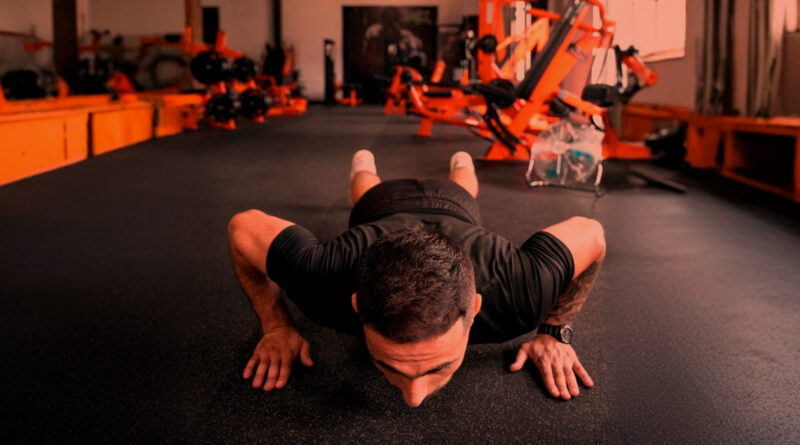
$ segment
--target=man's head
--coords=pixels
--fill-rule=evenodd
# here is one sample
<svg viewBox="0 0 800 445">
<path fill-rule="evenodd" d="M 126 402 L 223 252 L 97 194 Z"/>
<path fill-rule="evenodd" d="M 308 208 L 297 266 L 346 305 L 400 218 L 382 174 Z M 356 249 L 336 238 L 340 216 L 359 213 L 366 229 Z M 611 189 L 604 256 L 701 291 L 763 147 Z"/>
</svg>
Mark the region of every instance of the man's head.
<svg viewBox="0 0 800 445">
<path fill-rule="evenodd" d="M 356 292 L 353 296 L 353 307 L 358 312 L 363 324 L 367 346 L 374 361 L 390 382 L 401 390 L 407 405 L 417 406 L 428 396 L 446 384 L 463 361 L 472 322 L 480 307 L 481 297 L 476 294 L 472 263 L 459 244 L 445 235 L 434 232 L 403 230 L 383 236 L 366 250 L 359 265 Z"/>
</svg>

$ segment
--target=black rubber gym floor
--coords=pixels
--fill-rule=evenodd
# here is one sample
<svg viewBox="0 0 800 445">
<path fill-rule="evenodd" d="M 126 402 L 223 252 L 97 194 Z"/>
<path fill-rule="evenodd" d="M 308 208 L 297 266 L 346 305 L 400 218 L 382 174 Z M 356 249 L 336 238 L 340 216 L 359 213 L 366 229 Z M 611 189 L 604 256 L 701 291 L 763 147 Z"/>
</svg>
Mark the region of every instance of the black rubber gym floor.
<svg viewBox="0 0 800 445">
<path fill-rule="evenodd" d="M 686 195 L 643 185 L 625 174 L 625 164 L 609 162 L 607 195 L 598 199 L 585 192 L 550 189 L 529 190 L 523 182 L 523 165 L 478 165 L 484 225 L 520 243 L 539 228 L 574 215 L 594 216 L 605 225 L 609 251 L 602 275 L 577 321 L 575 348 L 597 385 L 568 403 L 547 397 L 533 365 L 516 374 L 506 371 L 522 338 L 504 344 L 469 347 L 465 363 L 448 386 L 417 409 L 406 408 L 399 393 L 384 380 L 357 339 L 314 326 L 300 317 L 299 328 L 310 340 L 316 365 L 311 370 L 297 366 L 286 389 L 269 393 L 252 389 L 240 374 L 258 338 L 257 321 L 235 279 L 227 255 L 226 225 L 233 213 L 253 207 L 304 224 L 326 240 L 345 230 L 349 207 L 346 189 L 350 155 L 358 148 L 373 148 L 383 178 L 446 176 L 448 156 L 461 148 L 480 156 L 487 143 L 458 128 L 435 127 L 431 140 L 415 139 L 416 118 L 382 116 L 378 108 L 314 108 L 304 117 L 243 125 L 235 132 L 205 130 L 151 141 L 0 188 L 0 304 L 3 364 L 2 443 L 367 443 L 800 443 L 800 230 L 798 206 L 711 175 L 675 174 L 690 189 Z"/>
</svg>

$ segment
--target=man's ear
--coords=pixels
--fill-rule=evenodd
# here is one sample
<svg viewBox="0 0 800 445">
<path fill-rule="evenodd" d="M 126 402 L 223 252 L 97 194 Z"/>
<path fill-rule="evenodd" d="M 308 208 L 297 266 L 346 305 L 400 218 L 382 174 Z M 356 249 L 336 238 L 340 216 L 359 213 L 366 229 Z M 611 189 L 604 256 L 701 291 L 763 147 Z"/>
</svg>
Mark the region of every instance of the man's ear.
<svg viewBox="0 0 800 445">
<path fill-rule="evenodd" d="M 473 311 L 473 317 L 475 317 L 479 312 L 481 308 L 482 304 L 482 298 L 481 294 L 476 293 L 474 299 L 473 306 L 474 304 Z"/>
<path fill-rule="evenodd" d="M 358 315 L 358 311 L 357 302 L 356 293 L 353 293 L 351 297 L 351 304 L 353 308 L 353 309 Z"/>
</svg>

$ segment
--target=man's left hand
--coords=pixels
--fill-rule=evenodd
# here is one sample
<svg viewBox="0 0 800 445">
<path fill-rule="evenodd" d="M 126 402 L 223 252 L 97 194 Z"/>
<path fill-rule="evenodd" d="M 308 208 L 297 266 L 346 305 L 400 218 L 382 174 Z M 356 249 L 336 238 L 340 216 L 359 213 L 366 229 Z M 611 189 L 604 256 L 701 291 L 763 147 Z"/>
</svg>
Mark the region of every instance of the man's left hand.
<svg viewBox="0 0 800 445">
<path fill-rule="evenodd" d="M 593 381 L 578 359 L 571 345 L 562 343 L 551 336 L 544 334 L 537 334 L 533 340 L 525 343 L 520 346 L 515 362 L 511 365 L 510 370 L 516 372 L 523 368 L 525 361 L 529 358 L 536 364 L 542 376 L 545 385 L 552 396 L 568 400 L 579 395 L 579 390 L 576 375 L 580 378 L 584 385 L 588 387 L 593 387 Z"/>
</svg>

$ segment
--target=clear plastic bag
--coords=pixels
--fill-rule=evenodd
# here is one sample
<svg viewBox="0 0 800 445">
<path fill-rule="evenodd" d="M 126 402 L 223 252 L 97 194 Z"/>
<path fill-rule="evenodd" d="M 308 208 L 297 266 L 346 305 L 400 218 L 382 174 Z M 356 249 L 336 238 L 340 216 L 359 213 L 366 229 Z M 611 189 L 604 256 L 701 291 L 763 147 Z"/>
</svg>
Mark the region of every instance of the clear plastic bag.
<svg viewBox="0 0 800 445">
<path fill-rule="evenodd" d="M 554 124 L 539 134 L 532 147 L 529 166 L 526 176 L 527 181 L 530 186 L 554 185 L 581 188 L 590 188 L 597 191 L 602 174 L 602 142 L 604 133 L 590 126 L 565 119 Z"/>
</svg>

